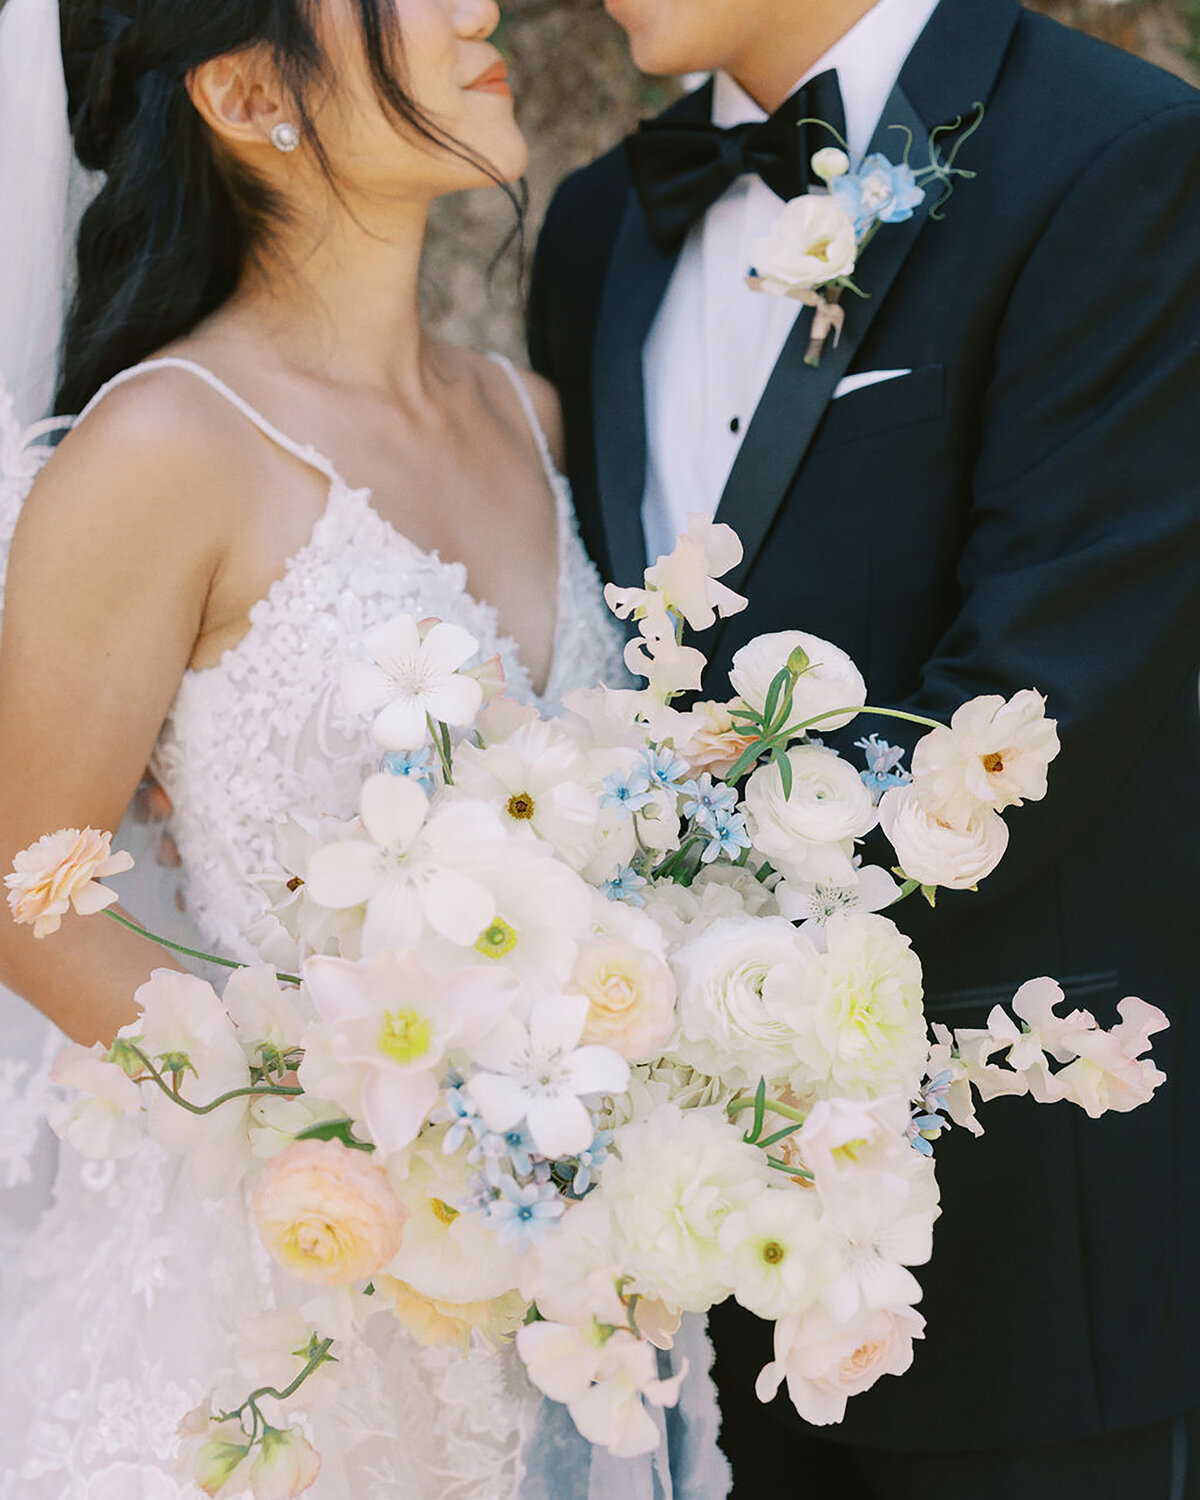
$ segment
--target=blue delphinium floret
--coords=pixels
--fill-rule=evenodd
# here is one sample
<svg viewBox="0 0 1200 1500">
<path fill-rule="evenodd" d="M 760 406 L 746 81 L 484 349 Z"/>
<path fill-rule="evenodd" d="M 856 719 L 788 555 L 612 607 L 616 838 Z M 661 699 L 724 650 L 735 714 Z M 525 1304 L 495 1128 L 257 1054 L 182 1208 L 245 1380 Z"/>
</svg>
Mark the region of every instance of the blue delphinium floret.
<svg viewBox="0 0 1200 1500">
<path fill-rule="evenodd" d="M 876 733 L 855 742 L 855 747 L 863 750 L 867 763 L 867 769 L 861 773 L 861 778 L 877 803 L 889 789 L 907 784 L 912 778 L 903 768 L 905 749 L 888 744 Z"/>
<path fill-rule="evenodd" d="M 853 218 L 860 240 L 876 221 L 888 224 L 900 223 L 912 218 L 914 210 L 925 200 L 925 190 L 917 184 L 912 168 L 905 164 L 896 164 L 880 153 L 874 153 L 863 160 L 857 172 L 847 174 L 835 180 L 831 186 L 832 198 Z"/>
</svg>

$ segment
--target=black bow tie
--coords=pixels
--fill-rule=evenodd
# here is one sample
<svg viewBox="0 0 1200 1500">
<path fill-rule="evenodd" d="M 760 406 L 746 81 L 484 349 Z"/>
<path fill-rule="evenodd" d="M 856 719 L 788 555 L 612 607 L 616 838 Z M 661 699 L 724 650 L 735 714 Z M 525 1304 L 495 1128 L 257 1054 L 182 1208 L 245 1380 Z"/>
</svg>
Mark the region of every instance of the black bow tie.
<svg viewBox="0 0 1200 1500">
<path fill-rule="evenodd" d="M 800 120 L 821 121 L 845 137 L 844 107 L 835 69 L 814 78 L 794 93 L 764 122 L 724 129 L 710 123 L 682 121 L 665 117 L 644 122 L 626 144 L 632 180 L 656 243 L 668 254 L 677 250 L 690 229 L 740 175 L 757 174 L 784 202 L 805 193 L 811 181 L 810 161 L 815 150 L 838 144 L 838 138 L 815 124 L 800 125 Z"/>
</svg>

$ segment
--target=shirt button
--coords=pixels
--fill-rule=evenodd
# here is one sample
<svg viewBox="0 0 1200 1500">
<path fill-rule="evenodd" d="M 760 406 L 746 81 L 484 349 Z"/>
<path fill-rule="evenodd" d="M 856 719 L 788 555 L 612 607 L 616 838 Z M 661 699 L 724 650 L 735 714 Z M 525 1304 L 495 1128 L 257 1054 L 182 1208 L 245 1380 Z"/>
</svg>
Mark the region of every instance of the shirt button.
<svg viewBox="0 0 1200 1500">
<path fill-rule="evenodd" d="M 732 434 L 737 435 L 741 429 L 741 418 L 736 415 L 730 419 L 729 429 Z"/>
</svg>

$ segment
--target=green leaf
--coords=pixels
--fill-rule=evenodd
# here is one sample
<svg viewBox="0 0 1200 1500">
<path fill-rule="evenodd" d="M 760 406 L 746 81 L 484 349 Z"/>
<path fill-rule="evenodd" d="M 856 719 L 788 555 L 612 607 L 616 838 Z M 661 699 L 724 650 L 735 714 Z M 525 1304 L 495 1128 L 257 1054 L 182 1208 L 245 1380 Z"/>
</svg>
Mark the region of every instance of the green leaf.
<svg viewBox="0 0 1200 1500">
<path fill-rule="evenodd" d="M 763 722 L 768 725 L 772 723 L 781 695 L 786 689 L 792 680 L 790 669 L 786 665 L 774 677 L 769 687 L 766 697 L 762 714 Z"/>
<path fill-rule="evenodd" d="M 785 800 L 790 800 L 793 787 L 793 771 L 789 757 L 783 749 L 777 747 L 773 753 L 773 760 L 780 774 Z"/>
<path fill-rule="evenodd" d="M 762 1132 L 766 1105 L 766 1079 L 761 1077 L 756 1091 L 754 1102 L 754 1116 L 751 1130 L 743 1137 L 749 1145 L 757 1142 Z"/>
<path fill-rule="evenodd" d="M 937 885 L 922 885 L 921 890 L 923 895 L 931 908 L 936 907 Z"/>
<path fill-rule="evenodd" d="M 745 750 L 724 778 L 727 784 L 734 785 L 755 764 L 762 753 L 766 742 L 760 739 Z"/>
<path fill-rule="evenodd" d="M 347 1118 L 337 1120 L 317 1122 L 298 1133 L 295 1140 L 339 1141 L 349 1148 L 371 1153 L 376 1149 L 372 1144 L 360 1141 L 353 1135 L 353 1122 Z"/>
</svg>

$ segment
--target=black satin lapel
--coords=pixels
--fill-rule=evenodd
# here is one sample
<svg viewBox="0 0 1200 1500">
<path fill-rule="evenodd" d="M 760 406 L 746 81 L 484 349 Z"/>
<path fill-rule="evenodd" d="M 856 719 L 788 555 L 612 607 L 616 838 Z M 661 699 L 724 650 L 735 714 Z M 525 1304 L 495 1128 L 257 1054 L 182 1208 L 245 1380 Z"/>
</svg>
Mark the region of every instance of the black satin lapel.
<svg viewBox="0 0 1200 1500">
<path fill-rule="evenodd" d="M 778 360 L 729 477 L 716 518 L 736 528 L 744 546 L 743 562 L 721 581 L 735 589 L 740 589 L 790 488 L 839 381 L 847 372 L 861 343 L 928 216 L 935 192 L 903 224 L 882 226 L 862 256 L 854 279 L 868 297 L 844 296 L 845 322 L 838 346 L 828 343 L 816 370 L 804 363 L 813 313 L 803 309 Z M 915 160 L 929 132 L 900 88 L 895 89 L 870 147 L 897 160 L 903 155 L 904 134 L 889 127 L 902 126 L 912 131 Z"/>
<path fill-rule="evenodd" d="M 665 293 L 677 258 L 660 250 L 651 237 L 640 205 L 631 191 L 608 271 L 594 350 L 593 388 L 596 464 L 602 514 L 614 582 L 626 587 L 639 583 L 646 564 L 642 511 L 647 459 L 647 440 L 643 370 L 643 347 Z"/>
</svg>

